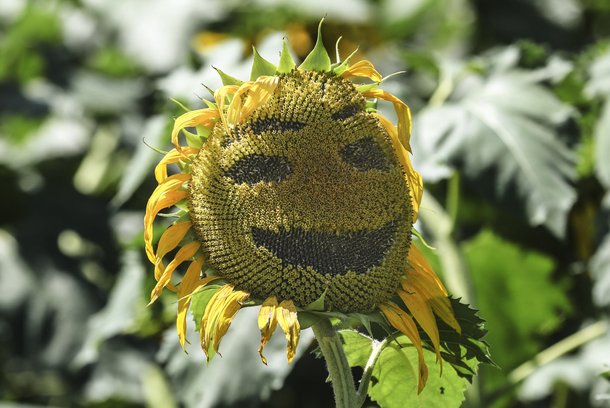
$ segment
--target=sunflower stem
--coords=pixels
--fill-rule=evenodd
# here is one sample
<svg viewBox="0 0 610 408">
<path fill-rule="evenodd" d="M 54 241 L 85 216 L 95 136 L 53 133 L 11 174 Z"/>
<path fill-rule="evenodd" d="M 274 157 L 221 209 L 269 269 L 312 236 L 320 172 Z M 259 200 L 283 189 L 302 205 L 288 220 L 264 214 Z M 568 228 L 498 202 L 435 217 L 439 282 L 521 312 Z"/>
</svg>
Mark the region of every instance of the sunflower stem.
<svg viewBox="0 0 610 408">
<path fill-rule="evenodd" d="M 366 399 L 368 391 L 368 387 L 371 379 L 374 367 L 382 351 L 387 343 L 389 337 L 380 342 L 373 341 L 371 354 L 368 359 L 357 391 L 357 400 L 356 407 L 362 407 Z"/>
<path fill-rule="evenodd" d="M 326 363 L 335 398 L 335 406 L 338 408 L 352 408 L 357 407 L 356 402 L 357 398 L 352 373 L 344 351 L 342 342 L 338 334 L 327 319 L 320 319 L 312 328 Z"/>
</svg>

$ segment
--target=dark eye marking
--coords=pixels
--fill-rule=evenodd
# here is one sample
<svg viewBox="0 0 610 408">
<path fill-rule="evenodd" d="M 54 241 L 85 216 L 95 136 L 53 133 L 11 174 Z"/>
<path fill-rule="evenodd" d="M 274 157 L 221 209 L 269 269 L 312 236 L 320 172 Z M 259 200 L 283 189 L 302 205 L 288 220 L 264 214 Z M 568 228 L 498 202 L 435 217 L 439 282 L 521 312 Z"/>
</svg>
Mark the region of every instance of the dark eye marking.
<svg viewBox="0 0 610 408">
<path fill-rule="evenodd" d="M 287 158 L 279 156 L 266 156 L 253 154 L 240 159 L 230 168 L 224 174 L 232 179 L 238 184 L 245 183 L 253 185 L 259 182 L 277 182 L 281 181 L 290 175 L 292 171 L 290 164 Z"/>
<path fill-rule="evenodd" d="M 356 114 L 361 111 L 360 107 L 356 105 L 349 105 L 336 112 L 331 115 L 331 118 L 336 121 L 341 121 L 346 119 Z"/>
<path fill-rule="evenodd" d="M 361 171 L 375 170 L 389 170 L 391 165 L 386 154 L 378 143 L 375 142 L 372 137 L 365 137 L 344 147 L 340 150 L 340 154 L 343 160 Z"/>
<path fill-rule="evenodd" d="M 271 117 L 257 120 L 249 125 L 250 127 L 255 134 L 258 134 L 267 131 L 275 130 L 282 131 L 294 131 L 299 130 L 305 127 L 306 125 L 305 123 L 293 121 L 284 121 L 277 118 Z"/>
</svg>

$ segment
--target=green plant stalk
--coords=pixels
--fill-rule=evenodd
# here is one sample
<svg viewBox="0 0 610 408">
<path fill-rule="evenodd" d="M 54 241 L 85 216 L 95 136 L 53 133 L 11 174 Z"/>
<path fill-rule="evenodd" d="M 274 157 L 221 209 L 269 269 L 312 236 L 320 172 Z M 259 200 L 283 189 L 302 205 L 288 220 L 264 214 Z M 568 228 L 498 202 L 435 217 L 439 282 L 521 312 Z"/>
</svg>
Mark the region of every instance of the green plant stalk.
<svg viewBox="0 0 610 408">
<path fill-rule="evenodd" d="M 368 387 L 373 373 L 373 369 L 387 342 L 388 337 L 381 342 L 373 341 L 372 346 L 372 350 L 371 354 L 368 359 L 358 388 L 357 395 L 357 402 L 356 407 L 362 407 L 366 399 L 368 391 Z"/>
<path fill-rule="evenodd" d="M 522 364 L 511 372 L 508 377 L 511 384 L 518 384 L 529 376 L 539 367 L 559 358 L 568 353 L 593 340 L 607 333 L 609 329 L 607 321 L 600 320 L 559 341 L 548 348 L 540 352 L 532 359 Z"/>
<path fill-rule="evenodd" d="M 352 408 L 357 407 L 356 402 L 356 392 L 352 373 L 345 354 L 341 340 L 338 334 L 327 319 L 322 319 L 312 326 L 313 331 L 321 351 L 326 363 L 335 398 L 335 404 L 336 408 Z"/>
</svg>

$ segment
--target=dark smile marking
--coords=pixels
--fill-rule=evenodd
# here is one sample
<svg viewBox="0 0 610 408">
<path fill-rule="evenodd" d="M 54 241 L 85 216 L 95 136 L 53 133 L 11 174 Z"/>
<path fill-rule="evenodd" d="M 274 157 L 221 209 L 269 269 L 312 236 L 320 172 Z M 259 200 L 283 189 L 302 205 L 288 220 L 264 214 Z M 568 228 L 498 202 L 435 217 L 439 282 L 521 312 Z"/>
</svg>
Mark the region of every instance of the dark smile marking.
<svg viewBox="0 0 610 408">
<path fill-rule="evenodd" d="M 305 268 L 309 266 L 319 273 L 337 275 L 351 271 L 361 274 L 380 264 L 393 243 L 397 225 L 396 221 L 391 221 L 375 231 L 360 231 L 342 234 L 338 234 L 331 232 L 311 231 L 295 228 L 288 231 L 282 227 L 277 233 L 259 228 L 252 227 L 252 235 L 256 246 L 264 247 L 270 251 L 278 258 L 293 265 Z"/>
</svg>

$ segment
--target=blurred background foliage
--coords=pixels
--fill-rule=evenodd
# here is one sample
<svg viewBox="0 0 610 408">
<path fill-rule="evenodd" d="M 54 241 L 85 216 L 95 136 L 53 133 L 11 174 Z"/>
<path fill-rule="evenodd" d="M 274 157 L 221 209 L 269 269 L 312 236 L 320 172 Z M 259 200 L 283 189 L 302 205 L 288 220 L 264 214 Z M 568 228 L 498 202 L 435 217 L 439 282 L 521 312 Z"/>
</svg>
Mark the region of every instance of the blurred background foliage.
<svg viewBox="0 0 610 408">
<path fill-rule="evenodd" d="M 210 89 L 221 84 L 212 64 L 235 77 L 248 78 L 251 45 L 255 44 L 263 56 L 277 62 L 282 37 L 287 37 L 295 55 L 302 58 L 312 47 L 317 21 L 326 14 L 324 41 L 330 51 L 341 34 L 340 54 L 344 58 L 359 44 L 358 58 L 370 58 L 384 75 L 407 71 L 387 81 L 386 88 L 406 99 L 414 113 L 413 147 L 415 167 L 421 171 L 427 186 L 419 223 L 435 250 L 427 252 L 452 293 L 479 308 L 489 330 L 487 340 L 498 367 L 483 366 L 463 405 L 470 407 L 610 407 L 610 223 L 610 2 L 606 0 L 352 0 L 330 1 L 248 0 L 4 0 L 0 1 L 0 327 L 0 406 L 171 407 L 330 407 L 332 398 L 323 363 L 310 354 L 311 333 L 304 332 L 299 362 L 286 366 L 282 338 L 274 338 L 268 348 L 269 367 L 262 366 L 256 353 L 257 329 L 249 310 L 242 311 L 223 344 L 223 356 L 206 365 L 194 337 L 186 355 L 180 350 L 172 321 L 176 305 L 170 296 L 146 308 L 154 277 L 143 255 L 142 218 L 147 197 L 155 187 L 151 168 L 161 156 L 147 145 L 166 150 L 172 118 L 179 112 L 171 97 L 196 109 Z"/>
</svg>

